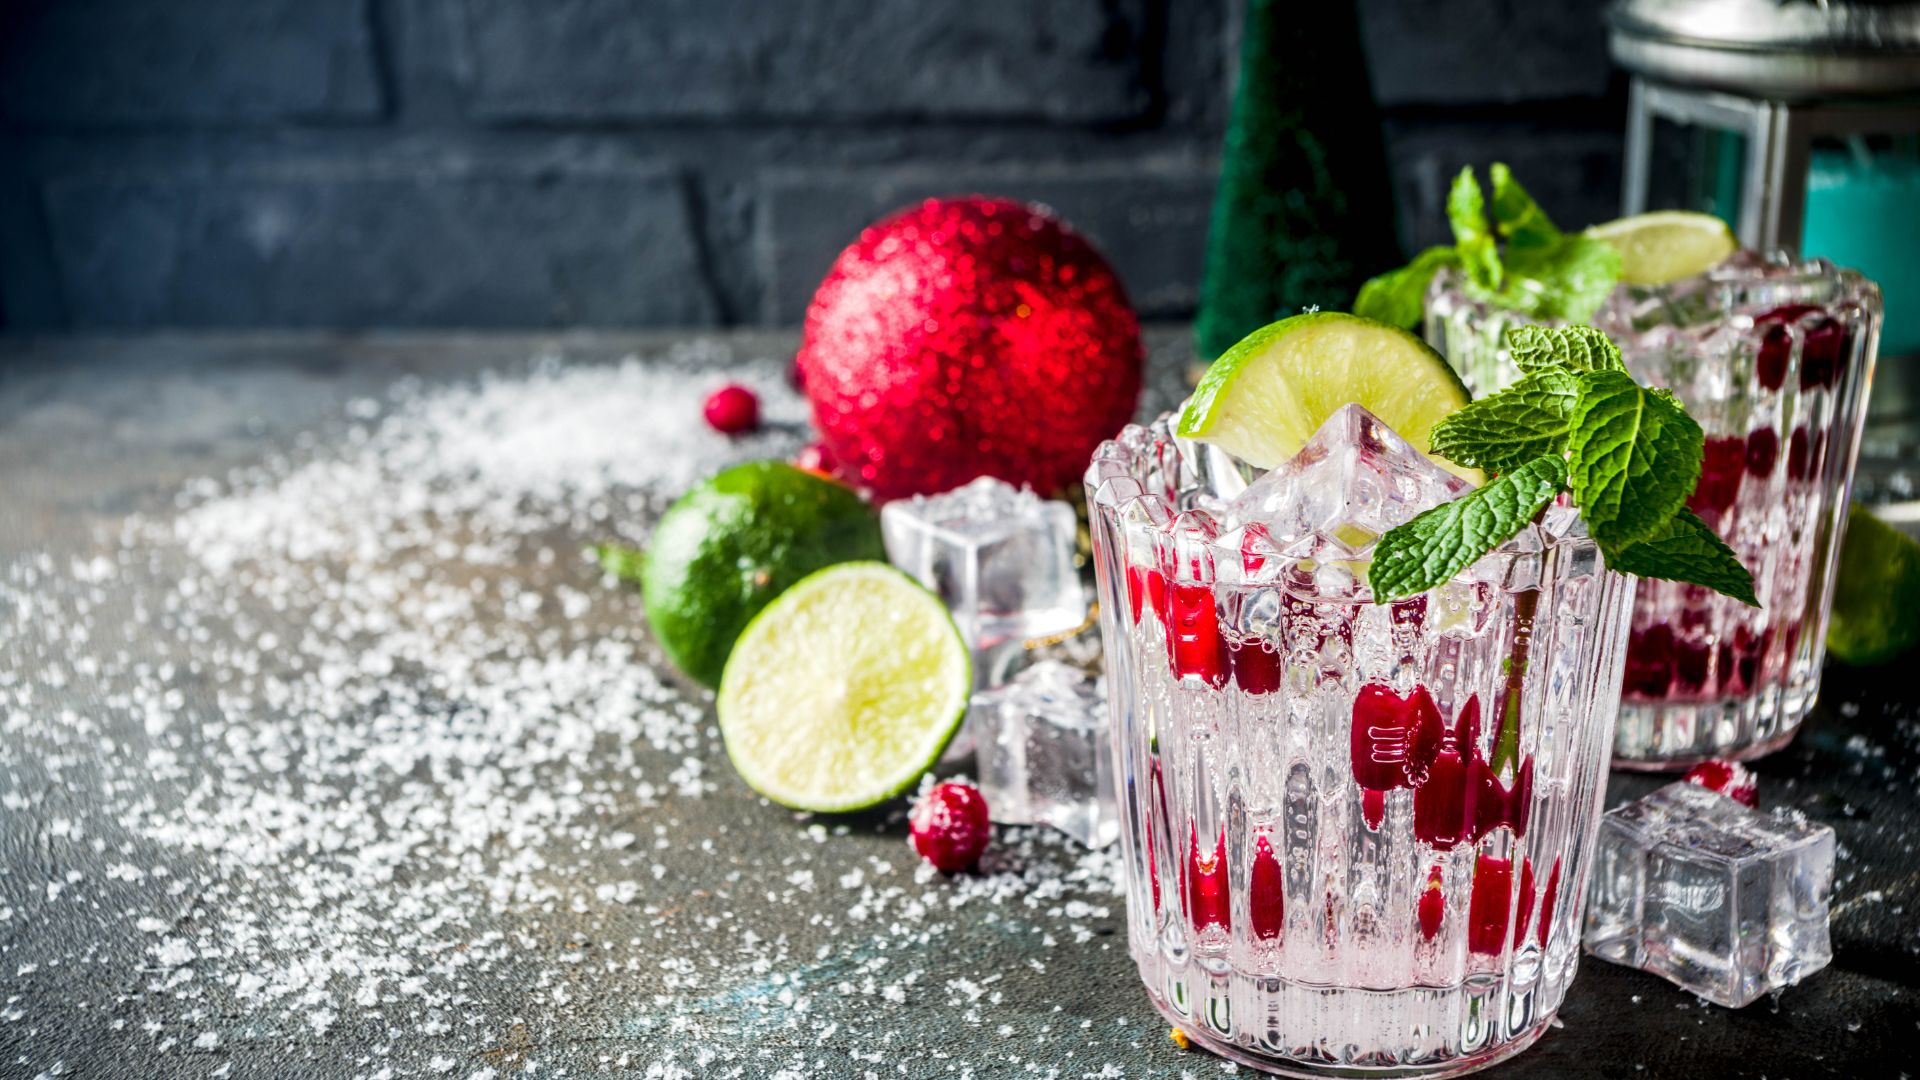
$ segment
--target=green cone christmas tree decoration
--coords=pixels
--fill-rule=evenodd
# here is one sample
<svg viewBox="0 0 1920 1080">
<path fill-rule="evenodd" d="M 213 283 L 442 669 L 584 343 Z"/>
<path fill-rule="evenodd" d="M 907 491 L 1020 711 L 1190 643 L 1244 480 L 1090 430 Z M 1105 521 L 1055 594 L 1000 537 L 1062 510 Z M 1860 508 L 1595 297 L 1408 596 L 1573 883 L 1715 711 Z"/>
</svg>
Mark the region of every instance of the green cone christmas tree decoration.
<svg viewBox="0 0 1920 1080">
<path fill-rule="evenodd" d="M 1269 0 L 1246 0 L 1239 75 L 1212 215 L 1206 267 L 1196 331 L 1202 358 L 1212 360 L 1257 327 L 1311 306 L 1344 310 L 1367 273 L 1400 261 L 1390 184 L 1378 117 L 1370 87 L 1353 3 L 1298 4 Z"/>
</svg>

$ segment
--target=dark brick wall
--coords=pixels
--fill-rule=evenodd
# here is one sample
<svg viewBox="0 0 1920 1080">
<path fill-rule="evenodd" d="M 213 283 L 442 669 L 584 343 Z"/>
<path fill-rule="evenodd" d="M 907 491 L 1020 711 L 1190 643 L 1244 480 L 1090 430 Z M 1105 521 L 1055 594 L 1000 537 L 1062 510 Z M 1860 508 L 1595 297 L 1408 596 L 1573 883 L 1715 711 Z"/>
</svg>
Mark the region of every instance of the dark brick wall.
<svg viewBox="0 0 1920 1080">
<path fill-rule="evenodd" d="M 1149 318 L 1191 313 L 1231 75 L 1235 0 L 191 0 L 14 0 L 0 6 L 0 319 L 10 331 L 213 326 L 632 326 L 793 324 L 833 256 L 871 217 L 925 195 L 977 189 L 1054 205 L 1107 251 Z M 1611 216 L 1617 204 L 1622 98 L 1598 32 L 1600 0 L 1360 0 L 1407 243 L 1438 240 L 1445 183 L 1460 164 L 1503 158 L 1570 224 Z"/>
</svg>

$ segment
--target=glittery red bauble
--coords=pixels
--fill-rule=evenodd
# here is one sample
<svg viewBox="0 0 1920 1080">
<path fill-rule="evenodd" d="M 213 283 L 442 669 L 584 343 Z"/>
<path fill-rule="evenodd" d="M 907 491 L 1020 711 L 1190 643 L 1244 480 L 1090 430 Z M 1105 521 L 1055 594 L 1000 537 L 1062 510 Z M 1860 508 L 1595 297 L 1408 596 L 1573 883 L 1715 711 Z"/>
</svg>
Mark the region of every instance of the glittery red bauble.
<svg viewBox="0 0 1920 1080">
<path fill-rule="evenodd" d="M 1140 388 L 1142 359 L 1138 322 L 1115 275 L 1090 244 L 1044 210 L 1005 200 L 973 197 L 927 201 L 867 228 L 838 258 L 811 302 L 798 361 L 816 424 L 843 478 L 884 498 L 944 491 L 986 473 L 1051 494 L 1078 480 L 1098 442 L 1113 435 L 1131 417 Z"/>
</svg>

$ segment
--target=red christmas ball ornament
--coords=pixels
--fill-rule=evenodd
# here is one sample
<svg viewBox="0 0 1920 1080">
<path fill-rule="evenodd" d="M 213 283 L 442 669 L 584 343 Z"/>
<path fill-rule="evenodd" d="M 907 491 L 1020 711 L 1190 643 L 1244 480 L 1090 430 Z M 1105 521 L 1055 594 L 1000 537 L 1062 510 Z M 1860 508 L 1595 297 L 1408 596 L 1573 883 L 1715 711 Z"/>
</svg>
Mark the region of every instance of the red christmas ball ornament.
<svg viewBox="0 0 1920 1080">
<path fill-rule="evenodd" d="M 811 301 L 797 362 L 823 443 L 844 479 L 883 498 L 940 492 L 987 474 L 1051 495 L 1079 479 L 1095 447 L 1130 420 L 1140 390 L 1143 358 L 1138 323 L 1116 275 L 1090 244 L 1045 210 L 1002 199 L 969 197 L 929 200 L 867 228 L 838 258 Z"/>
</svg>

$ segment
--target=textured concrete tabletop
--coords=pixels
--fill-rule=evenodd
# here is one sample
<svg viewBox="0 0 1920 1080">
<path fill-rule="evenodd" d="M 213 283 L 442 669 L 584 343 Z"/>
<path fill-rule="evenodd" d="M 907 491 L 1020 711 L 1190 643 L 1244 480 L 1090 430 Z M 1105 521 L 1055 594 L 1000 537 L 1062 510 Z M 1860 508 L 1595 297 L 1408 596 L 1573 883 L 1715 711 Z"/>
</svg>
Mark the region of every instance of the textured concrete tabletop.
<svg viewBox="0 0 1920 1080">
<path fill-rule="evenodd" d="M 1034 830 L 1002 830 L 980 873 L 950 880 L 922 870 L 905 844 L 901 809 L 838 820 L 794 815 L 753 796 L 734 776 L 718 743 L 708 697 L 665 671 L 630 591 L 603 580 L 581 550 L 601 538 L 641 542 L 664 502 L 723 459 L 790 453 L 804 438 L 804 407 L 779 378 L 794 341 L 780 336 L 443 337 L 166 337 L 0 345 L 0 1077 L 1176 1077 L 1234 1070 L 1170 1044 L 1126 957 L 1116 859 Z M 1588 959 L 1553 1031 L 1496 1075 L 1515 1077 L 1886 1077 L 1913 1070 L 1920 1012 L 1919 699 L 1909 670 L 1867 675 L 1831 669 L 1821 707 L 1798 743 L 1759 766 L 1764 803 L 1794 806 L 1840 833 L 1831 968 L 1737 1013 L 1707 1006 L 1658 979 Z M 727 372 L 762 389 L 772 423 L 764 434 L 731 445 L 697 425 L 698 402 Z M 1154 334 L 1155 408 L 1177 388 L 1186 335 Z M 1610 801 L 1648 791 L 1653 781 L 1616 773 Z"/>
</svg>

